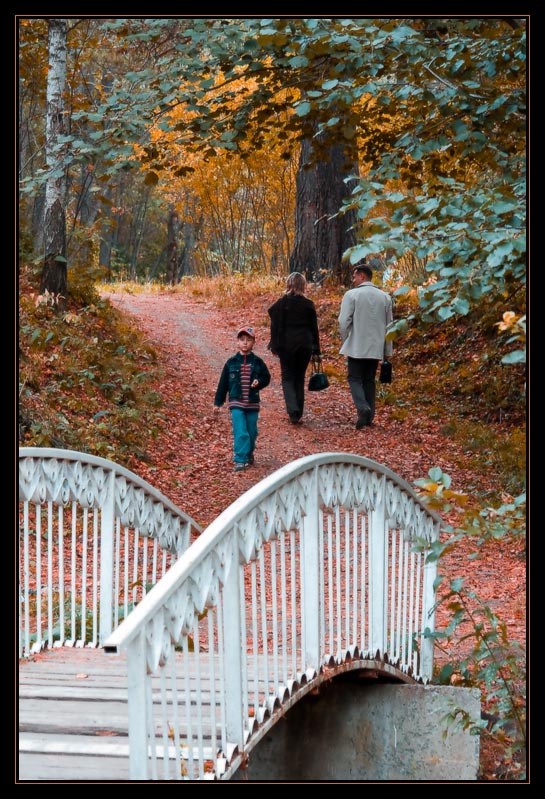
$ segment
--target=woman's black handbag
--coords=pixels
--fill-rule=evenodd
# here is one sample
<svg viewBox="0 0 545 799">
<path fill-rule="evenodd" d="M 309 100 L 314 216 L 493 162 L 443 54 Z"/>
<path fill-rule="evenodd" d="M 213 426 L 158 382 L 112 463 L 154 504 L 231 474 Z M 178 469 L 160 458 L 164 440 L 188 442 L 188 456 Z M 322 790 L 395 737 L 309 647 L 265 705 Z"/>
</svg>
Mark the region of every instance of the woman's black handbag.
<svg viewBox="0 0 545 799">
<path fill-rule="evenodd" d="M 319 358 L 312 361 L 312 373 L 309 379 L 308 386 L 308 391 L 320 391 L 329 388 L 329 382 L 326 374 L 322 370 L 322 363 L 320 358 Z"/>
<path fill-rule="evenodd" d="M 392 383 L 392 364 L 385 358 L 381 363 L 379 379 L 381 383 Z"/>
</svg>

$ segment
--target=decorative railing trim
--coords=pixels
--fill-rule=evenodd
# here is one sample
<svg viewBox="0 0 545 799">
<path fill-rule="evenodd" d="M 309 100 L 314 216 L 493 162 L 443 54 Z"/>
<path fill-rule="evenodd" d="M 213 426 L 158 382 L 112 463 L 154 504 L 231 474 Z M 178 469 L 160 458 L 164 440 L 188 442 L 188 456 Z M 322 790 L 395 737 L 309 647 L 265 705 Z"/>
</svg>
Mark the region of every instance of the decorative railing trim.
<svg viewBox="0 0 545 799">
<path fill-rule="evenodd" d="M 183 518 L 198 530 L 203 529 L 195 521 L 152 485 L 127 468 L 107 459 L 89 454 L 71 450 L 46 448 L 21 447 L 19 451 L 19 461 L 27 458 L 36 459 L 47 459 L 61 461 L 79 462 L 105 469 L 109 472 L 115 472 L 116 476 L 124 477 L 137 486 L 143 489 L 171 511 L 175 515 Z"/>
<path fill-rule="evenodd" d="M 163 577 L 158 585 L 154 587 L 106 641 L 104 647 L 106 652 L 114 653 L 126 647 L 146 626 L 149 620 L 161 609 L 165 610 L 171 596 L 191 575 L 197 564 L 211 554 L 218 543 L 218 536 L 226 530 L 230 535 L 239 521 L 257 507 L 262 500 L 288 481 L 296 478 L 303 473 L 326 464 L 353 465 L 372 472 L 394 483 L 409 496 L 428 518 L 432 518 L 436 525 L 441 525 L 441 518 L 433 511 L 429 509 L 408 483 L 386 467 L 370 459 L 350 453 L 320 453 L 303 457 L 284 466 L 246 491 L 215 519 Z"/>
</svg>

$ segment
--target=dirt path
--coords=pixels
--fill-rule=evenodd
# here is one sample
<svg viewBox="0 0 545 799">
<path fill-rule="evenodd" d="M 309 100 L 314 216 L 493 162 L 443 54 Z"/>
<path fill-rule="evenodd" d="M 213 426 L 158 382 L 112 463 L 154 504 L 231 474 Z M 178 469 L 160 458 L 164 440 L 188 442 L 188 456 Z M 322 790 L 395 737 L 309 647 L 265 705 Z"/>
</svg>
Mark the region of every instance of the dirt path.
<svg viewBox="0 0 545 799">
<path fill-rule="evenodd" d="M 377 400 L 376 425 L 357 432 L 354 427 L 355 415 L 347 383 L 333 379 L 327 391 L 314 394 L 307 392 L 304 423 L 295 427 L 288 422 L 281 389 L 279 363 L 266 348 L 269 338 L 268 327 L 235 311 L 215 308 L 211 303 L 194 301 L 180 294 L 113 294 L 108 297 L 115 306 L 133 316 L 137 325 L 157 349 L 163 376 L 160 388 L 166 419 L 164 436 L 157 443 L 155 463 L 139 464 L 138 471 L 148 470 L 147 478 L 201 523 L 206 524 L 249 487 L 291 460 L 316 452 L 343 451 L 363 455 L 386 465 L 409 482 L 426 475 L 430 466 L 439 466 L 461 485 L 465 484 L 464 455 L 451 441 L 439 436 L 436 424 L 408 419 L 401 421 L 393 419 L 391 408 Z M 236 350 L 236 329 L 249 321 L 257 327 L 256 353 L 266 361 L 272 376 L 271 385 L 263 391 L 255 466 L 241 473 L 234 473 L 232 467 L 232 438 L 228 411 L 224 407 L 216 420 L 212 413 L 213 400 L 222 365 Z"/>
</svg>

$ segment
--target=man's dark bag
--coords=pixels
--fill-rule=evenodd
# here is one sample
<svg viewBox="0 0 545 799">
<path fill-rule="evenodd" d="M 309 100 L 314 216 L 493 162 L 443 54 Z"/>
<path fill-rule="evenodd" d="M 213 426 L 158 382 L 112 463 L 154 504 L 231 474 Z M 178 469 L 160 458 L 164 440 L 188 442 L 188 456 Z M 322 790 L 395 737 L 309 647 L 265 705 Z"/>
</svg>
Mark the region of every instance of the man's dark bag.
<svg viewBox="0 0 545 799">
<path fill-rule="evenodd" d="M 312 361 L 312 373 L 309 379 L 308 386 L 308 391 L 320 391 L 329 387 L 329 382 L 326 374 L 322 370 L 322 363 L 320 358 L 319 358 Z"/>
<path fill-rule="evenodd" d="M 379 379 L 380 383 L 392 383 L 392 364 L 385 358 L 381 363 Z"/>
</svg>

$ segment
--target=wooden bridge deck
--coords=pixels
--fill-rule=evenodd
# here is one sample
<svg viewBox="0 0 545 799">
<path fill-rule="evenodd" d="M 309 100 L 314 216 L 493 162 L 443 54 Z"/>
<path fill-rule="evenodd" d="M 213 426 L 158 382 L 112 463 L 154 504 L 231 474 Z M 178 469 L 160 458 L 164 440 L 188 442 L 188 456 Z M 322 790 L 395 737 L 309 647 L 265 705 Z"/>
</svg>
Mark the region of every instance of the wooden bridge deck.
<svg viewBox="0 0 545 799">
<path fill-rule="evenodd" d="M 125 781 L 129 779 L 127 679 L 126 655 L 106 655 L 102 649 L 57 648 L 43 653 L 31 660 L 19 662 L 19 779 L 23 781 Z M 201 658 L 197 670 L 194 652 L 183 656 L 189 659 L 188 665 L 191 695 L 197 687 L 191 676 L 198 670 L 199 691 L 205 702 L 210 693 L 209 658 Z M 264 698 L 264 659 L 260 656 L 258 660 L 258 685 Z M 159 679 L 158 675 L 153 679 L 154 703 L 159 700 Z M 211 741 L 211 730 L 205 722 L 203 726 L 203 739 Z M 215 664 L 215 693 L 219 690 L 219 665 Z M 180 679 L 185 672 L 180 659 L 176 669 Z M 188 733 L 181 721 L 180 731 Z M 254 682 L 253 674 L 249 674 L 250 682 Z M 273 667 L 270 660 L 269 673 Z"/>
<path fill-rule="evenodd" d="M 26 781 L 89 781 L 129 780 L 127 673 L 125 654 L 107 656 L 103 649 L 85 648 L 58 648 L 43 653 L 33 660 L 19 662 L 19 779 Z M 199 683 L 203 699 L 210 695 L 207 657 L 199 663 Z M 190 675 L 195 672 L 195 654 L 189 653 L 190 692 L 196 687 Z M 160 677 L 153 677 L 154 702 L 158 700 Z M 211 739 L 211 730 L 203 726 L 204 739 Z M 178 677 L 183 674 L 182 662 L 177 663 Z M 216 672 L 216 691 L 219 678 Z M 184 731 L 183 722 L 179 728 Z"/>
<path fill-rule="evenodd" d="M 106 655 L 102 649 L 59 648 L 48 651 L 28 661 L 21 661 L 19 668 L 19 781 L 89 782 L 129 781 L 129 757 L 126 655 Z M 412 678 L 402 674 L 392 667 L 372 660 L 358 660 L 360 676 L 377 676 L 377 669 L 398 681 L 413 682 Z M 210 693 L 208 657 L 199 662 L 199 688 L 205 702 Z M 264 698 L 264 662 L 261 656 L 258 663 L 260 695 Z M 190 675 L 195 673 L 195 655 L 191 652 L 188 666 Z M 159 694 L 159 676 L 153 679 L 153 692 Z M 211 742 L 211 730 L 204 725 L 203 736 Z M 176 670 L 182 676 L 182 664 L 178 662 Z M 195 684 L 190 676 L 190 690 L 192 695 Z M 216 664 L 215 676 L 217 681 L 219 670 Z M 181 724 L 181 733 L 187 732 Z M 339 669 L 344 671 L 350 663 Z"/>
<path fill-rule="evenodd" d="M 106 656 L 102 650 L 61 648 L 41 655 L 35 660 L 20 663 L 19 672 L 19 780 L 83 781 L 128 780 L 128 725 L 126 661 L 124 656 Z"/>
</svg>

